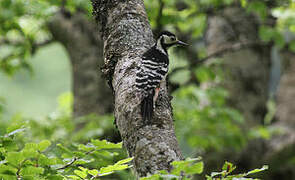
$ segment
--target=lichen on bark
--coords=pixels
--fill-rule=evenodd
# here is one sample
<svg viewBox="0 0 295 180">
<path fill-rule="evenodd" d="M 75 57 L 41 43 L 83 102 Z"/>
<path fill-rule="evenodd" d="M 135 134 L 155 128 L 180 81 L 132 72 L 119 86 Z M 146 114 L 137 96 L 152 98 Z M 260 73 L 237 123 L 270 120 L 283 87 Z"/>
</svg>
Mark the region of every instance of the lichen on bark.
<svg viewBox="0 0 295 180">
<path fill-rule="evenodd" d="M 144 7 L 143 0 L 92 0 L 93 4 L 93 13 L 98 23 L 103 27 L 101 30 L 104 43 L 104 55 L 105 67 L 114 69 L 106 69 L 112 83 L 115 99 L 115 107 L 114 111 L 117 125 L 123 140 L 124 145 L 128 152 L 129 156 L 134 156 L 134 165 L 137 175 L 141 177 L 163 169 L 167 170 L 171 170 L 171 161 L 183 159 L 175 136 L 171 108 L 170 100 L 166 89 L 161 90 L 160 95 L 151 125 L 144 126 L 140 112 L 141 97 L 140 92 L 136 94 L 135 85 L 136 68 L 139 64 L 141 55 L 149 48 L 153 45 L 154 41 L 153 36 Z M 113 67 L 108 65 L 113 63 Z"/>
</svg>

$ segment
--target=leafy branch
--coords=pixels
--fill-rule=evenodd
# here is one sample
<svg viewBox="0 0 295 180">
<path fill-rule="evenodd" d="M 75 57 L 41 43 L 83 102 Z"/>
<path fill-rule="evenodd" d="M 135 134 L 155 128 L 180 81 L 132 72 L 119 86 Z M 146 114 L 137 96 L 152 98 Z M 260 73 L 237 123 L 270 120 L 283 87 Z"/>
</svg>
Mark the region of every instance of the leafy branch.
<svg viewBox="0 0 295 180">
<path fill-rule="evenodd" d="M 65 169 L 69 167 L 74 164 L 77 160 L 80 160 L 83 159 L 76 156 L 70 161 L 70 162 L 65 165 L 61 167 L 56 169 L 56 170 L 60 170 Z M 94 152 L 95 150 L 94 148 L 93 150 L 86 152 L 85 155 L 88 155 Z"/>
</svg>

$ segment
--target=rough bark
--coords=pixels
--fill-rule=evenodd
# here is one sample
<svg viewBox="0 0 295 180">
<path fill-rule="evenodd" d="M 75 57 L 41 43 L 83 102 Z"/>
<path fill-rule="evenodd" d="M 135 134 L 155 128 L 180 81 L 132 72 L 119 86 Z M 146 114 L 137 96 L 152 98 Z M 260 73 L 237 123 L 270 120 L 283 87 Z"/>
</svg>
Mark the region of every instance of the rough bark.
<svg viewBox="0 0 295 180">
<path fill-rule="evenodd" d="M 76 13 L 72 15 L 61 12 L 53 17 L 48 25 L 50 31 L 54 39 L 55 40 L 62 43 L 65 47 L 69 55 L 72 66 L 73 87 L 74 101 L 74 117 L 79 117 L 93 113 L 98 115 L 108 112 L 112 112 L 113 103 L 111 91 L 108 88 L 105 81 L 102 77 L 100 68 L 103 63 L 102 41 L 98 35 L 98 29 L 93 22 L 82 13 Z"/>
<path fill-rule="evenodd" d="M 171 167 L 170 163 L 175 160 L 179 160 L 182 158 L 175 135 L 171 110 L 170 100 L 167 93 L 167 89 L 163 89 L 160 93 L 160 95 L 151 125 L 143 126 L 143 122 L 140 113 L 140 108 L 141 98 L 140 92 L 136 92 L 135 87 L 135 73 L 142 53 L 148 49 L 154 42 L 152 33 L 144 7 L 143 0 L 93 0 L 94 15 L 102 28 L 102 35 L 104 43 L 105 72 L 112 83 L 115 99 L 115 110 L 114 110 L 118 128 L 122 137 L 124 145 L 128 152 L 129 156 L 134 156 L 134 167 L 138 176 L 142 177 L 150 173 L 152 174 L 159 170 L 165 169 L 170 171 Z"/>
</svg>

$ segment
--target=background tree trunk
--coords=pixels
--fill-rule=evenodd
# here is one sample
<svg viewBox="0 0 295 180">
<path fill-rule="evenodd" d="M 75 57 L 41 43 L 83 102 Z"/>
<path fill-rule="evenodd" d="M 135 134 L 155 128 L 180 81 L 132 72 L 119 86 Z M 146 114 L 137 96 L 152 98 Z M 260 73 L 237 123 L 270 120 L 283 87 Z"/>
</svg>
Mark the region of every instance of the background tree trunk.
<svg viewBox="0 0 295 180">
<path fill-rule="evenodd" d="M 53 17 L 48 25 L 54 39 L 64 45 L 69 55 L 72 66 L 73 87 L 74 101 L 74 116 L 75 118 L 93 113 L 99 115 L 104 114 L 108 112 L 112 112 L 113 105 L 112 94 L 105 81 L 102 77 L 100 69 L 103 63 L 102 41 L 99 36 L 98 30 L 93 21 L 85 16 L 85 14 L 79 12 L 72 15 L 61 12 Z"/>
<path fill-rule="evenodd" d="M 293 101 L 295 88 L 294 73 L 295 66 L 289 53 L 284 60 L 288 65 L 280 82 L 280 87 L 277 96 L 277 107 L 276 122 L 269 127 L 283 129 L 284 134 L 278 134 L 272 137 L 268 140 L 260 139 L 251 140 L 241 153 L 223 152 L 225 154 L 218 154 L 219 158 L 205 158 L 208 160 L 207 165 L 211 171 L 221 165 L 225 159 L 235 161 L 239 169 L 243 171 L 258 167 L 264 164 L 268 164 L 271 170 L 265 172 L 263 177 L 269 179 L 294 179 L 294 169 L 290 163 L 286 163 L 282 164 L 282 162 L 291 162 L 292 157 L 294 157 L 295 147 L 295 130 L 293 114 L 294 110 Z M 271 81 L 270 77 L 271 65 L 271 45 L 255 43 L 257 45 L 238 51 L 225 53 L 223 57 L 224 58 L 223 67 L 226 73 L 224 87 L 229 91 L 230 95 L 228 102 L 231 106 L 240 110 L 244 116 L 247 126 L 245 130 L 256 125 L 262 125 L 266 112 L 266 105 L 268 98 L 271 89 L 269 89 Z M 238 7 L 228 7 L 208 17 L 208 26 L 205 37 L 209 55 L 221 49 L 233 46 L 238 43 L 247 43 L 257 41 L 259 22 L 256 17 L 247 13 L 242 9 Z"/>
<path fill-rule="evenodd" d="M 276 94 L 276 100 L 277 106 L 275 118 L 275 122 L 270 126 L 274 128 L 278 128 L 280 132 L 272 137 L 270 140 L 266 141 L 266 145 L 264 157 L 266 163 L 268 163 L 272 169 L 272 174 L 268 174 L 270 179 L 295 179 L 294 157 L 295 147 L 295 117 L 294 115 L 295 109 L 295 61 L 294 54 L 286 51 L 282 51 L 281 53 L 283 68 L 283 74 L 282 74 L 278 90 Z"/>
<path fill-rule="evenodd" d="M 154 125 L 143 126 L 143 122 L 140 113 L 141 94 L 135 92 L 135 86 L 136 68 L 140 62 L 140 56 L 154 43 L 152 33 L 144 7 L 143 0 L 132 0 L 128 1 L 118 0 L 93 0 L 94 15 L 102 28 L 102 35 L 104 43 L 105 71 L 108 76 L 108 80 L 112 82 L 115 98 L 115 114 L 117 125 L 123 140 L 124 145 L 128 152 L 129 156 L 134 156 L 134 163 L 136 172 L 138 176 L 145 176 L 150 173 L 154 173 L 158 170 L 164 169 L 171 170 L 171 161 L 183 159 L 182 158 L 174 132 L 170 101 L 167 92 L 167 88 L 161 91 L 157 106 L 152 120 Z"/>
<path fill-rule="evenodd" d="M 268 85 L 270 69 L 270 48 L 256 45 L 259 38 L 258 35 L 258 20 L 252 15 L 245 12 L 245 10 L 239 7 L 228 7 L 221 10 L 214 15 L 209 16 L 208 21 L 208 26 L 205 39 L 207 44 L 208 54 L 211 54 L 225 48 L 232 47 L 238 44 L 254 44 L 255 46 L 250 47 L 234 52 L 225 53 L 223 57 L 223 67 L 225 74 L 224 86 L 229 92 L 231 96 L 228 99 L 228 103 L 235 108 L 239 109 L 245 118 L 248 125 L 254 125 L 261 124 L 266 112 L 265 106 L 268 98 Z"/>
</svg>

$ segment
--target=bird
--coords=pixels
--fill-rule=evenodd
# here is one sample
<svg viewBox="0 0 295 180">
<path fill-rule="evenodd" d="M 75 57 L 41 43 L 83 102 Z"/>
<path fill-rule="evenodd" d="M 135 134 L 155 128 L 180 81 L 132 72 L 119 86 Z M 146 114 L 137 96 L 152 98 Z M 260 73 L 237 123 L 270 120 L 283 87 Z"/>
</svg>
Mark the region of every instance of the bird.
<svg viewBox="0 0 295 180">
<path fill-rule="evenodd" d="M 173 46 L 179 45 L 183 46 L 187 44 L 177 39 L 177 37 L 172 33 L 168 31 L 161 32 L 156 40 L 154 45 L 142 54 L 141 59 L 141 64 L 137 67 L 136 76 L 135 82 L 136 88 L 143 96 L 142 100 L 140 104 L 141 108 L 141 114 L 144 124 L 151 124 L 151 120 L 153 116 L 153 110 L 154 112 L 156 102 L 161 88 L 165 87 L 165 80 L 168 73 L 169 64 L 168 49 Z"/>
</svg>

